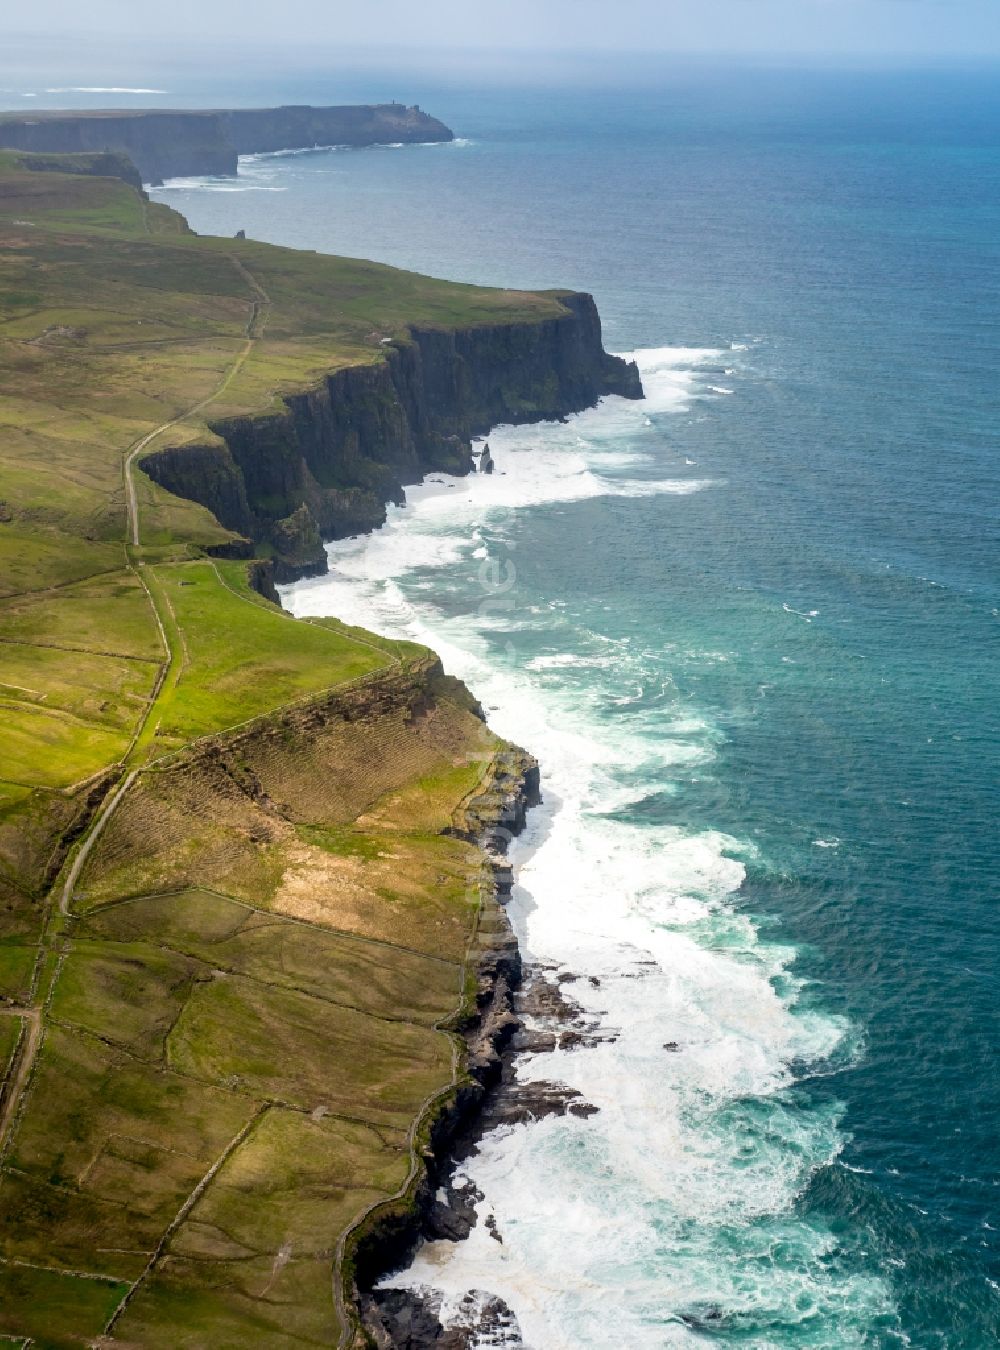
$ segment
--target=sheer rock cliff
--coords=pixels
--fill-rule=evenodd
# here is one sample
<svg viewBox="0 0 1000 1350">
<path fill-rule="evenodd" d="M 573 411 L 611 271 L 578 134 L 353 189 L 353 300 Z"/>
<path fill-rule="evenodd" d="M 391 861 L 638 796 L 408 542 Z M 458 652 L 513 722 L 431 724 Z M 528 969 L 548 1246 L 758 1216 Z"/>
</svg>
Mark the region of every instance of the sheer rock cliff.
<svg viewBox="0 0 1000 1350">
<path fill-rule="evenodd" d="M 325 557 L 317 543 L 374 529 L 385 520 L 386 504 L 403 500 L 404 486 L 435 470 L 464 475 L 473 469 L 470 437 L 486 433 L 495 425 L 558 419 L 592 405 L 603 395 L 643 396 L 636 365 L 603 351 L 599 316 L 592 297 L 583 293 L 560 294 L 564 314 L 552 319 L 451 329 L 411 328 L 407 336 L 386 345 L 371 364 L 341 367 L 308 391 L 286 394 L 279 410 L 211 423 L 216 441 L 158 449 L 141 460 L 140 468 L 170 492 L 201 502 L 227 527 L 274 553 L 278 581 L 325 570 Z"/>
</svg>

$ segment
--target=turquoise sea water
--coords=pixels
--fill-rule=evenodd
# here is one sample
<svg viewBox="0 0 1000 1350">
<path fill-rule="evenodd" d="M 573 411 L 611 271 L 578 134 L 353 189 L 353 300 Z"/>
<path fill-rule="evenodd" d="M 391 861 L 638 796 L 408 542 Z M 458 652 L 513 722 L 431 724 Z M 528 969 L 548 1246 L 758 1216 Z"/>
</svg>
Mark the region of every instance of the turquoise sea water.
<svg viewBox="0 0 1000 1350">
<path fill-rule="evenodd" d="M 542 758 L 547 799 L 516 855 L 521 875 L 513 912 L 528 953 L 602 981 L 578 996 L 621 1036 L 614 1044 L 526 1063 L 522 1073 L 565 1078 L 602 1108 L 591 1121 L 551 1120 L 498 1138 L 471 1167 L 505 1238 L 422 1255 L 414 1278 L 502 1293 L 535 1348 L 668 1345 L 990 1347 L 1000 1340 L 1000 1089 L 997 1076 L 997 688 L 1000 300 L 1000 95 L 994 74 L 699 72 L 598 89 L 357 88 L 344 95 L 414 97 L 457 129 L 459 144 L 254 159 L 240 183 L 174 183 L 155 195 L 184 211 L 197 229 L 368 256 L 442 275 L 509 286 L 573 285 L 596 294 L 611 349 L 638 353 L 650 397 L 646 406 L 611 402 L 562 426 L 504 431 L 490 438 L 501 474 L 491 481 L 429 485 L 372 540 L 333 548 L 334 577 L 300 584 L 286 599 L 299 613 L 327 609 L 432 643 L 483 698 L 496 725 Z M 336 98 L 320 77 L 288 76 L 243 94 L 244 103 Z M 493 561 L 514 584 L 499 596 L 488 587 Z"/>
</svg>

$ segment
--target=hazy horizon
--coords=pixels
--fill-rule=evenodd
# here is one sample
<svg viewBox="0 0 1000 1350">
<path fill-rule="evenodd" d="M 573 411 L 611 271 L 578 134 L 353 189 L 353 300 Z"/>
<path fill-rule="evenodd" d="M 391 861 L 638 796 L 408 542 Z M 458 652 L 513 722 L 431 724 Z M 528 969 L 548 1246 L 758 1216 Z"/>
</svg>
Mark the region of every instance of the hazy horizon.
<svg viewBox="0 0 1000 1350">
<path fill-rule="evenodd" d="M 329 5 L 317 0 L 288 0 L 280 8 L 254 0 L 176 0 L 167 12 L 144 13 L 123 0 L 91 0 L 84 22 L 76 0 L 42 0 L 22 15 L 0 23 L 8 60 L 40 49 L 73 48 L 89 59 L 93 47 L 126 52 L 153 40 L 172 55 L 198 41 L 225 38 L 229 50 L 243 52 L 280 47 L 283 58 L 297 50 L 316 59 L 351 58 L 385 61 L 471 58 L 482 68 L 528 53 L 536 66 L 559 66 L 588 56 L 643 60 L 674 57 L 822 62 L 849 61 L 928 62 L 1000 59 L 1000 7 L 992 0 L 670 0 L 625 0 L 612 10 L 601 0 L 511 0 L 501 9 L 486 11 L 460 0 L 430 0 L 418 9 L 403 0 L 382 0 L 377 9 Z"/>
<path fill-rule="evenodd" d="M 247 36 L 227 43 L 227 60 L 221 63 L 211 41 L 151 41 L 134 38 L 63 34 L 21 34 L 0 44 L 0 108 L 205 107 L 271 103 L 423 102 L 432 112 L 446 90 L 542 88 L 606 90 L 716 87 L 721 97 L 731 98 L 730 73 L 742 72 L 758 81 L 782 75 L 772 90 L 807 96 L 813 78 L 853 77 L 844 92 L 857 112 L 875 93 L 871 80 L 884 72 L 895 72 L 895 81 L 921 81 L 938 69 L 970 70 L 970 89 L 991 78 L 1000 53 L 917 55 L 872 53 L 596 51 L 579 48 L 532 52 L 504 49 L 377 46 L 336 47 L 281 45 Z M 956 84 L 950 95 L 962 99 L 962 83 Z"/>
</svg>

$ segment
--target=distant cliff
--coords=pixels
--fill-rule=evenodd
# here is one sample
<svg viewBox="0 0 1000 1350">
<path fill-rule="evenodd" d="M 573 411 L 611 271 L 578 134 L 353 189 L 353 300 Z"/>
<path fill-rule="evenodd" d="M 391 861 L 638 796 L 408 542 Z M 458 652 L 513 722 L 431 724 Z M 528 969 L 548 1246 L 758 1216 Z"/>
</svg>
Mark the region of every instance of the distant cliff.
<svg viewBox="0 0 1000 1350">
<path fill-rule="evenodd" d="M 417 108 L 394 104 L 326 107 L 292 106 L 269 109 L 185 111 L 147 110 L 52 111 L 0 114 L 0 147 L 40 153 L 92 152 L 126 154 L 135 164 L 144 182 L 156 184 L 169 177 L 237 174 L 237 155 L 331 145 L 361 145 L 450 141 L 454 134 L 441 122 Z"/>
<path fill-rule="evenodd" d="M 263 153 L 300 148 L 337 145 L 360 146 L 379 144 L 451 141 L 455 137 L 449 128 L 417 107 L 390 104 L 329 107 L 287 106 L 274 109 L 241 109 L 219 113 L 227 137 L 239 154 Z"/>
<path fill-rule="evenodd" d="M 384 360 L 335 370 L 316 388 L 284 397 L 284 410 L 212 423 L 218 442 L 167 447 L 145 456 L 139 467 L 173 493 L 205 504 L 222 524 L 274 552 L 278 581 L 327 569 L 321 541 L 374 529 L 385 520 L 386 504 L 403 499 L 403 487 L 435 469 L 462 475 L 473 468 L 469 439 L 500 423 L 552 420 L 593 405 L 605 393 L 641 399 L 642 387 L 636 366 L 604 352 L 597 308 L 587 293 L 560 294 L 564 315 L 537 321 L 488 324 L 453 329 L 411 328 L 409 337 L 386 346 Z"/>
</svg>

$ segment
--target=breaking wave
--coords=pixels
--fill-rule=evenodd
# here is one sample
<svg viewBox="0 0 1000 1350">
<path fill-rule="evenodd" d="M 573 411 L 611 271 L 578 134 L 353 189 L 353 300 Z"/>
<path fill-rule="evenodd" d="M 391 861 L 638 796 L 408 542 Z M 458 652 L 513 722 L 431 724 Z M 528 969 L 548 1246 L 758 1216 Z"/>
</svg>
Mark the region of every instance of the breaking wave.
<svg viewBox="0 0 1000 1350">
<path fill-rule="evenodd" d="M 712 713 L 678 694 L 664 637 L 617 638 L 601 629 L 602 606 L 572 610 L 519 584 L 515 603 L 500 613 L 475 602 L 477 569 L 500 555 L 512 518 L 533 512 L 550 525 L 565 502 L 712 491 L 713 482 L 672 446 L 681 412 L 712 391 L 708 381 L 723 359 L 731 376 L 742 348 L 725 348 L 664 348 L 635 352 L 648 397 L 640 404 L 613 398 L 563 424 L 498 429 L 488 437 L 498 472 L 459 479 L 438 475 L 418 488 L 375 535 L 329 545 L 332 573 L 288 587 L 284 600 L 297 615 L 324 613 L 433 646 L 482 701 L 495 731 L 529 748 L 541 760 L 545 801 L 511 851 L 518 879 L 509 909 L 525 957 L 572 981 L 572 995 L 602 1034 L 597 1044 L 519 1058 L 519 1079 L 559 1080 L 600 1109 L 589 1119 L 555 1117 L 496 1130 L 463 1168 L 482 1194 L 479 1223 L 465 1243 L 425 1243 L 411 1268 L 386 1282 L 440 1290 L 445 1318 L 458 1318 L 468 1289 L 495 1292 L 514 1310 L 526 1344 L 551 1350 L 605 1349 L 610 1341 L 639 1349 L 704 1342 L 861 1347 L 873 1320 L 892 1311 L 883 1282 L 837 1265 L 835 1236 L 794 1204 L 814 1173 L 835 1160 L 843 1144 L 838 1103 L 809 1097 L 803 1081 L 821 1066 L 847 1062 L 857 1049 L 851 1025 L 804 1000 L 793 948 L 770 939 L 736 902 L 749 864 L 760 862 L 752 842 L 721 832 L 706 818 L 696 829 L 646 809 L 712 774 L 722 733 Z M 694 653 L 690 663 L 718 661 L 719 652 Z"/>
</svg>

